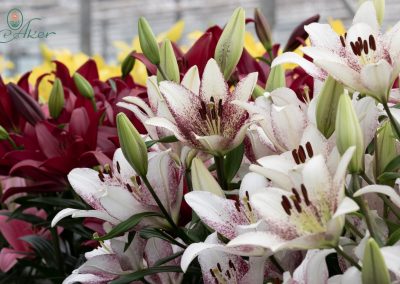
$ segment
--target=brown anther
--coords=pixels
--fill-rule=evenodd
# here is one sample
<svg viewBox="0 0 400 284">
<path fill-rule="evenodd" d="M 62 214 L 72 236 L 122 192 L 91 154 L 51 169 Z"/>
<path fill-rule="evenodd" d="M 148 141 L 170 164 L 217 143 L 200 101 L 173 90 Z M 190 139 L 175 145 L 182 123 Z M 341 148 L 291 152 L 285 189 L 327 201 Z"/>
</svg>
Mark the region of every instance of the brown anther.
<svg viewBox="0 0 400 284">
<path fill-rule="evenodd" d="M 297 200 L 293 200 L 293 203 L 298 213 L 301 213 L 302 211 L 302 209 L 299 202 Z"/>
<path fill-rule="evenodd" d="M 368 54 L 368 42 L 365 40 L 364 39 L 363 45 L 364 53 L 367 54 Z"/>
<path fill-rule="evenodd" d="M 140 186 L 141 184 L 141 180 L 139 176 L 136 176 L 135 179 L 136 179 L 136 183 Z"/>
<path fill-rule="evenodd" d="M 252 212 L 252 208 L 249 202 L 247 202 L 247 206 L 249 211 Z"/>
<path fill-rule="evenodd" d="M 223 111 L 222 104 L 222 99 L 220 99 L 218 103 L 218 116 L 221 117 L 222 117 L 222 109 Z"/>
<path fill-rule="evenodd" d="M 99 179 L 103 182 L 105 181 L 105 179 L 104 175 L 102 171 L 99 171 L 98 175 Z"/>
<path fill-rule="evenodd" d="M 298 150 L 298 154 L 299 158 L 302 163 L 305 163 L 306 159 L 306 155 L 303 147 L 301 145 Z"/>
<path fill-rule="evenodd" d="M 297 165 L 301 163 L 300 162 L 297 152 L 297 150 L 295 149 L 293 150 L 292 151 L 292 155 L 294 160 Z"/>
<path fill-rule="evenodd" d="M 340 36 L 340 40 L 343 47 L 347 46 L 346 45 L 345 40 L 343 36 Z"/>
<path fill-rule="evenodd" d="M 310 142 L 307 142 L 305 145 L 307 153 L 308 153 L 309 158 L 312 158 L 313 156 L 313 151 L 312 146 Z"/>
<path fill-rule="evenodd" d="M 217 263 L 217 267 L 220 272 L 222 272 L 222 269 L 220 263 Z"/>
<path fill-rule="evenodd" d="M 230 278 L 231 280 L 231 275 L 228 269 L 226 272 L 227 273 L 225 273 L 229 280 Z"/>
<path fill-rule="evenodd" d="M 240 212 L 240 205 L 238 201 L 234 201 L 236 202 L 234 204 L 238 212 Z"/>
<path fill-rule="evenodd" d="M 210 101 L 210 102 L 215 103 L 215 101 L 213 96 L 211 96 Z"/>
<path fill-rule="evenodd" d="M 344 35 L 345 40 L 347 37 L 347 31 Z"/>
<path fill-rule="evenodd" d="M 128 183 L 126 183 L 126 187 L 129 192 L 133 192 L 131 185 Z"/>
<path fill-rule="evenodd" d="M 370 35 L 369 38 L 369 46 L 371 49 L 371 50 L 375 51 L 376 49 L 376 44 L 375 39 L 373 35 Z"/>
<path fill-rule="evenodd" d="M 308 197 L 308 193 L 306 187 L 305 188 L 304 184 L 301 184 L 301 188 L 302 194 L 304 198 L 306 205 L 309 206 L 311 205 L 311 203 Z"/>
<path fill-rule="evenodd" d="M 201 101 L 201 109 L 199 109 L 199 112 L 202 120 L 206 120 L 206 115 L 207 111 L 206 110 L 206 106 L 204 102 L 205 101 Z"/>
<path fill-rule="evenodd" d="M 212 107 L 211 112 L 211 117 L 214 121 L 215 120 L 217 116 L 215 107 L 216 106 Z"/>
<path fill-rule="evenodd" d="M 121 170 L 119 162 L 117 160 L 116 165 L 118 173 L 120 173 Z"/>
<path fill-rule="evenodd" d="M 364 45 L 363 44 L 363 41 L 361 37 L 358 37 L 357 40 L 360 46 Z"/>
<path fill-rule="evenodd" d="M 300 203 L 301 202 L 301 198 L 298 192 L 295 188 L 292 188 L 292 191 L 295 196 L 295 199 Z"/>
<path fill-rule="evenodd" d="M 210 269 L 210 273 L 213 278 L 217 278 L 216 277 L 212 269 Z"/>
<path fill-rule="evenodd" d="M 248 201 L 250 199 L 249 196 L 249 195 L 248 191 L 245 191 L 245 195 Z"/>
<path fill-rule="evenodd" d="M 232 261 L 233 260 L 229 260 L 228 265 L 229 263 L 229 267 L 235 271 L 236 271 L 236 269 Z"/>
<path fill-rule="evenodd" d="M 291 215 L 291 211 L 290 211 L 292 207 L 290 202 L 288 198 L 286 196 L 282 196 L 282 199 L 281 204 L 286 213 L 290 216 Z"/>
<path fill-rule="evenodd" d="M 352 50 L 353 54 L 357 55 L 356 47 L 354 43 L 352 42 L 350 42 L 350 46 Z"/>
<path fill-rule="evenodd" d="M 360 44 L 359 42 L 355 42 L 356 55 L 361 56 L 362 47 L 362 43 Z"/>
</svg>

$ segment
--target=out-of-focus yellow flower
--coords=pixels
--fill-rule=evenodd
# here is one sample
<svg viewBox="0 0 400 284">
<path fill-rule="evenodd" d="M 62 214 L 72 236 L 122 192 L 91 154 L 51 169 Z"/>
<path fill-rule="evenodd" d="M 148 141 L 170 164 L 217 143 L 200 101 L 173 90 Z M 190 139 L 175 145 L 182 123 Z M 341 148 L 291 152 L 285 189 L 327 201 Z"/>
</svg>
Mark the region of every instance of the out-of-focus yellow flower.
<svg viewBox="0 0 400 284">
<path fill-rule="evenodd" d="M 262 56 L 265 52 L 265 48 L 263 47 L 262 43 L 255 39 L 255 37 L 250 32 L 246 32 L 245 35 L 244 46 L 248 52 L 249 52 L 252 57 L 258 57 Z"/>
<path fill-rule="evenodd" d="M 2 73 L 6 70 L 9 70 L 14 68 L 14 66 L 13 62 L 12 62 L 8 60 L 6 60 L 4 56 L 0 56 L 0 73 Z"/>
<path fill-rule="evenodd" d="M 340 19 L 334 19 L 330 17 L 328 17 L 328 22 L 334 31 L 339 35 L 343 35 L 346 31 L 346 29 L 343 23 Z"/>
<path fill-rule="evenodd" d="M 123 41 L 114 41 L 113 44 L 118 50 L 117 57 L 118 62 L 121 63 L 126 57 L 130 52 L 134 51 L 141 52 L 141 50 L 138 36 L 135 36 L 130 44 Z M 167 31 L 163 32 L 156 36 L 158 43 L 165 39 L 169 39 L 173 42 L 177 42 L 182 36 L 183 31 L 184 27 L 184 21 L 181 20 L 176 23 Z M 146 84 L 147 76 L 146 67 L 141 62 L 137 60 L 133 69 L 131 73 L 136 83 L 144 85 Z"/>
</svg>

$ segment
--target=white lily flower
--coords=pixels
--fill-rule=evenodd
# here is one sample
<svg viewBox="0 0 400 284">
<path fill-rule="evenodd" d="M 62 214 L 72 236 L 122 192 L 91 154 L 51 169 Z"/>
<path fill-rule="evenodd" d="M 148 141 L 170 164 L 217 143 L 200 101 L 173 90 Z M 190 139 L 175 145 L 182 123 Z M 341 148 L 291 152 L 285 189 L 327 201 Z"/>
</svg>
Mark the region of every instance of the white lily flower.
<svg viewBox="0 0 400 284">
<path fill-rule="evenodd" d="M 264 133 L 260 133 L 260 129 L 254 128 L 252 132 L 248 135 L 253 145 L 257 147 L 257 144 L 263 144 L 267 153 L 281 153 L 298 147 L 304 130 L 308 124 L 307 113 L 307 106 L 299 100 L 293 90 L 286 88 L 278 88 L 270 93 L 266 93 L 262 96 L 258 97 L 254 102 L 245 102 L 235 101 L 236 104 L 247 110 L 253 120 L 257 120 L 257 124 L 261 127 Z M 259 149 L 253 149 L 255 155 Z M 256 158 L 261 158 L 257 154 Z"/>
<path fill-rule="evenodd" d="M 301 264 L 297 267 L 292 277 L 289 272 L 285 272 L 283 276 L 284 276 L 283 284 L 298 284 L 302 283 L 315 284 L 326 283 L 329 277 L 329 273 L 327 265 L 325 259 L 327 255 L 333 253 L 335 251 L 328 249 L 324 250 L 308 250 L 306 256 Z"/>
<path fill-rule="evenodd" d="M 305 163 L 298 178 L 298 184 L 290 192 L 286 189 L 270 187 L 251 196 L 250 201 L 254 208 L 265 222 L 268 230 L 252 232 L 241 234 L 227 244 L 228 247 L 247 246 L 267 248 L 273 252 L 285 249 L 299 249 L 330 248 L 336 245 L 344 225 L 345 214 L 359 210 L 358 205 L 344 194 L 344 182 L 348 164 L 354 152 L 354 147 L 350 147 L 345 153 L 341 159 L 333 176 L 330 173 L 322 155 L 315 156 Z"/>
<path fill-rule="evenodd" d="M 384 35 L 379 29 L 375 8 L 372 1 L 366 1 L 360 6 L 353 20 L 353 24 L 345 35 L 339 36 L 334 32 L 330 25 L 315 23 L 305 26 L 305 29 L 311 38 L 312 47 L 304 47 L 302 50 L 305 54 L 313 59 L 313 63 L 305 59 L 294 53 L 285 53 L 274 60 L 272 66 L 288 62 L 298 63 L 302 67 L 311 75 L 319 79 L 324 79 L 327 73 L 350 88 L 373 97 L 380 102 L 386 102 L 393 83 L 399 74 L 400 70 L 400 23 L 397 24 Z"/>
<path fill-rule="evenodd" d="M 193 87 L 189 88 L 182 83 L 181 85 L 172 82 L 164 81 L 160 83 L 160 90 L 174 119 L 174 120 L 161 115 L 147 120 L 148 125 L 163 127 L 170 131 L 182 142 L 196 149 L 202 150 L 214 155 L 223 155 L 235 148 L 243 141 L 249 122 L 246 111 L 232 103 L 234 100 L 247 101 L 251 95 L 257 80 L 257 73 L 251 73 L 240 81 L 232 93 L 229 92 L 228 87 L 220 70 L 217 63 L 214 59 L 210 59 L 205 68 L 202 79 L 201 85 L 198 73 L 194 73 L 189 76 L 187 80 Z"/>
<path fill-rule="evenodd" d="M 85 202 L 91 206 L 94 210 L 82 210 L 69 208 L 61 210 L 52 220 L 52 227 L 62 219 L 70 215 L 74 218 L 83 217 L 93 217 L 101 219 L 115 225 L 138 213 L 151 211 L 160 212 L 154 199 L 144 184 L 141 184 L 140 179 L 123 155 L 121 149 L 117 149 L 114 155 L 113 164 L 107 171 L 102 172 L 87 168 L 76 168 L 69 173 L 68 178 L 71 185 L 74 190 Z M 163 152 L 149 152 L 149 167 L 147 176 L 150 183 L 168 212 L 175 221 L 178 218 L 182 196 L 183 184 L 183 171 L 168 154 L 168 150 Z M 157 218 L 152 220 L 157 223 Z"/>
<path fill-rule="evenodd" d="M 390 199 L 396 206 L 400 208 L 400 196 L 397 190 L 389 186 L 376 184 L 374 185 L 369 185 L 362 188 L 356 191 L 354 194 L 355 197 L 370 193 L 377 193 L 386 195 L 391 198 Z"/>
</svg>

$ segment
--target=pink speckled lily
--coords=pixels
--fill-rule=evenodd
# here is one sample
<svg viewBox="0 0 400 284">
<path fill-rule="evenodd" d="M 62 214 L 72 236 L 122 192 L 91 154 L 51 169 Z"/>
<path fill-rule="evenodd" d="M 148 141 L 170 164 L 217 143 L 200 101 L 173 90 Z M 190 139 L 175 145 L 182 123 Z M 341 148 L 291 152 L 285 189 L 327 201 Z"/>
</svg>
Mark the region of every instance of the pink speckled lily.
<svg viewBox="0 0 400 284">
<path fill-rule="evenodd" d="M 394 81 L 398 77 L 400 70 L 400 22 L 390 30 L 384 34 L 379 30 L 379 25 L 376 16 L 375 8 L 372 1 L 366 1 L 359 8 L 353 20 L 353 24 L 345 35 L 338 36 L 328 24 L 322 24 L 314 23 L 304 27 L 310 36 L 312 46 L 302 48 L 303 52 L 313 59 L 313 63 L 293 53 L 285 53 L 273 61 L 273 66 L 286 62 L 292 62 L 297 63 L 303 67 L 309 74 L 317 78 L 322 79 L 328 74 L 352 89 L 371 96 L 383 103 L 387 102 L 387 99 Z"/>
<path fill-rule="evenodd" d="M 345 196 L 344 189 L 344 182 L 348 164 L 354 152 L 354 146 L 345 152 L 338 165 L 336 173 L 332 176 L 329 171 L 323 156 L 318 154 L 306 162 L 300 174 L 297 179 L 298 184 L 290 190 L 270 187 L 261 192 L 256 193 L 250 197 L 250 201 L 254 208 L 265 222 L 268 230 L 264 231 L 251 232 L 240 235 L 228 243 L 228 247 L 246 246 L 263 247 L 274 252 L 286 249 L 298 249 L 331 248 L 336 246 L 344 225 L 344 215 L 358 210 L 358 205 L 351 199 Z"/>
<path fill-rule="evenodd" d="M 175 121 L 161 116 L 148 119 L 146 123 L 152 125 L 166 128 L 172 132 L 179 140 L 192 147 L 207 152 L 216 156 L 220 156 L 225 154 L 236 147 L 243 141 L 249 121 L 247 112 L 233 103 L 233 101 L 247 101 L 251 95 L 257 81 L 257 73 L 251 73 L 241 80 L 236 87 L 233 92 L 230 92 L 218 65 L 214 59 L 210 59 L 205 68 L 201 82 L 198 73 L 193 72 L 192 76 L 185 76 L 185 80 L 189 80 L 193 83 L 188 84 L 182 81 L 182 85 L 166 81 L 160 83 L 160 90 Z M 188 85 L 192 88 L 184 87 Z"/>
</svg>

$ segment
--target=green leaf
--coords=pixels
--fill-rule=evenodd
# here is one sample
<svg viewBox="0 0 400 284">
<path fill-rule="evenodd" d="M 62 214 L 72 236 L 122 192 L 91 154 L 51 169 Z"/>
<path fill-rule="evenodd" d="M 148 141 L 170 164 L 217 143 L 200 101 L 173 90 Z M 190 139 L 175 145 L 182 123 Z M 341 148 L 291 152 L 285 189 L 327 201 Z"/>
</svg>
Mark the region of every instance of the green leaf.
<svg viewBox="0 0 400 284">
<path fill-rule="evenodd" d="M 8 216 L 11 219 L 16 219 L 28 222 L 32 224 L 39 225 L 44 225 L 49 222 L 44 219 L 41 218 L 31 214 L 26 214 L 16 210 L 17 211 L 11 212 L 0 212 L 0 215 Z"/>
<path fill-rule="evenodd" d="M 397 156 L 389 162 L 386 166 L 384 170 L 384 172 L 395 172 L 399 170 L 400 168 L 400 156 Z"/>
<path fill-rule="evenodd" d="M 400 173 L 394 172 L 386 172 L 382 174 L 381 174 L 378 178 L 379 183 L 384 183 L 386 182 L 395 180 L 400 177 Z"/>
<path fill-rule="evenodd" d="M 239 169 L 242 162 L 243 157 L 244 153 L 244 145 L 243 143 L 231 151 L 226 155 L 225 161 L 224 163 L 225 167 L 224 172 L 225 170 L 225 176 L 228 183 L 232 180 Z"/>
<path fill-rule="evenodd" d="M 143 219 L 147 217 L 159 217 L 164 218 L 162 217 L 164 216 L 159 213 L 155 212 L 141 212 L 143 213 L 139 213 L 132 216 L 128 219 L 115 226 L 110 232 L 106 234 L 101 237 L 95 238 L 96 240 L 101 241 L 107 240 L 113 238 L 122 234 L 130 230 L 134 227 Z"/>
<path fill-rule="evenodd" d="M 173 135 L 170 136 L 167 136 L 163 137 L 158 140 L 156 140 L 146 141 L 145 143 L 148 149 L 157 143 L 172 143 L 180 141 Z"/>
<path fill-rule="evenodd" d="M 25 241 L 32 245 L 32 246 L 38 255 L 39 256 L 45 260 L 47 264 L 51 266 L 55 266 L 57 262 L 55 257 L 56 253 L 55 254 L 54 248 L 51 242 L 47 240 L 42 237 L 35 235 L 28 235 L 20 238 L 20 239 Z"/>
<path fill-rule="evenodd" d="M 140 231 L 140 235 L 143 239 L 158 238 L 174 244 L 179 246 L 183 248 L 186 246 L 177 241 L 165 231 L 159 228 L 145 228 Z"/>
<path fill-rule="evenodd" d="M 400 240 L 400 228 L 398 229 L 391 234 L 387 241 L 387 246 L 392 246 Z"/>
<path fill-rule="evenodd" d="M 178 272 L 182 272 L 181 268 L 178 266 L 160 266 L 158 267 L 153 267 L 145 269 L 139 270 L 133 273 L 125 275 L 121 277 L 120 278 L 110 282 L 110 284 L 120 284 L 131 283 L 131 282 L 139 280 L 145 277 L 145 276 L 159 273 Z"/>
<path fill-rule="evenodd" d="M 159 266 L 164 264 L 180 256 L 184 253 L 184 250 L 182 250 L 178 252 L 164 258 L 160 259 L 156 262 L 155 261 L 154 266 Z"/>
<path fill-rule="evenodd" d="M 55 207 L 68 208 L 87 209 L 87 206 L 83 203 L 76 200 L 67 199 L 58 197 L 34 197 L 30 196 L 29 198 L 24 197 L 16 199 L 15 202 L 19 203 L 20 204 L 41 205 L 45 204 L 46 205 L 50 205 Z"/>
<path fill-rule="evenodd" d="M 377 283 L 384 284 L 390 284 L 390 276 L 383 257 L 381 253 L 378 245 L 373 238 L 370 238 L 366 244 L 365 251 L 363 259 L 362 274 L 362 284 L 373 284 Z"/>
</svg>

